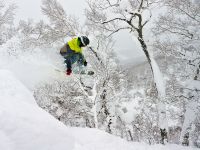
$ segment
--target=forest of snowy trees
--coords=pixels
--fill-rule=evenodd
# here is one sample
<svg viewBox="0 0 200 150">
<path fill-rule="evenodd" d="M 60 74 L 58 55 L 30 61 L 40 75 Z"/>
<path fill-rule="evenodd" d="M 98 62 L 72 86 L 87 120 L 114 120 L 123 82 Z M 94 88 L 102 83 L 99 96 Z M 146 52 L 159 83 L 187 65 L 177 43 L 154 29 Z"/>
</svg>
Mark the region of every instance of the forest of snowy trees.
<svg viewBox="0 0 200 150">
<path fill-rule="evenodd" d="M 96 128 L 102 130 L 130 141 L 145 142 L 149 144 L 163 143 L 172 143 L 200 147 L 200 2 L 197 0 L 88 0 L 88 6 L 85 11 L 86 20 L 84 25 L 80 24 L 78 19 L 66 13 L 63 6 L 56 0 L 42 0 L 41 10 L 47 20 L 42 20 L 36 23 L 33 19 L 25 20 L 21 20 L 17 26 L 13 24 L 15 17 L 16 5 L 8 5 L 4 2 L 0 0 L 0 46 L 12 39 L 17 39 L 18 43 L 14 43 L 10 42 L 9 49 L 6 53 L 13 59 L 17 59 L 25 53 L 33 54 L 42 49 L 43 51 L 53 50 L 59 53 L 59 48 L 67 42 L 66 38 L 71 38 L 81 35 L 87 35 L 91 41 L 91 47 L 85 48 L 84 53 L 88 62 L 88 69 L 95 72 L 94 76 L 80 75 L 72 75 L 72 77 L 61 80 L 56 79 L 39 84 L 32 89 L 36 100 L 39 106 L 68 126 Z M 136 38 L 144 54 L 145 58 L 141 63 L 134 64 L 122 65 L 115 51 L 115 41 L 113 37 L 116 33 L 120 33 L 121 30 L 127 30 L 130 35 Z"/>
</svg>

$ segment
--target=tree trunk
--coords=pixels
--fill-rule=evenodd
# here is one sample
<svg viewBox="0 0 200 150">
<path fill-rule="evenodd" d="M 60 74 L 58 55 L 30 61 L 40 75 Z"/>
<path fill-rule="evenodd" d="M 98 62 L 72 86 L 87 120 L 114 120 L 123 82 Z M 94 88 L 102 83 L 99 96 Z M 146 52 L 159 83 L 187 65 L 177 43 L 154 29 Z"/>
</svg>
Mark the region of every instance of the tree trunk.
<svg viewBox="0 0 200 150">
<path fill-rule="evenodd" d="M 155 79 L 154 69 L 152 65 L 152 61 L 149 53 L 147 49 L 147 46 L 143 38 L 143 33 L 142 35 L 143 31 L 142 28 L 144 27 L 140 26 L 141 27 L 137 30 L 138 34 L 138 41 L 140 42 L 142 49 L 144 52 L 150 66 L 154 82 L 156 90 L 157 96 L 157 98 L 161 101 L 158 104 L 159 116 L 159 120 L 160 132 L 161 138 L 160 142 L 163 144 L 165 144 L 165 141 L 168 141 L 167 130 L 162 124 L 164 124 L 165 121 L 166 123 L 166 111 L 164 103 L 162 101 L 163 97 L 159 97 L 159 94 L 157 85 Z"/>
</svg>

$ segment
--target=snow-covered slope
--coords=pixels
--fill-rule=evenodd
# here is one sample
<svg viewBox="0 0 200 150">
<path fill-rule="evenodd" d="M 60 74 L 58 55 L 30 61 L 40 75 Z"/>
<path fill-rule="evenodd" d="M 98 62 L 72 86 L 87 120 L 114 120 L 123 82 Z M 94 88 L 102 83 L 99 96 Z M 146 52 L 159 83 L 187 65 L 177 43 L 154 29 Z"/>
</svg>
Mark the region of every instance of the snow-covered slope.
<svg viewBox="0 0 200 150">
<path fill-rule="evenodd" d="M 31 92 L 28 91 L 26 87 L 21 84 L 11 73 L 7 71 L 1 70 L 0 75 L 1 82 L 0 83 L 0 140 L 0 150 L 60 150 L 73 149 L 75 144 L 74 139 L 69 135 L 68 130 L 63 124 L 57 121 L 51 116 L 46 112 L 39 108 L 35 102 Z"/>
<path fill-rule="evenodd" d="M 36 104 L 31 92 L 18 80 L 16 78 L 14 74 L 8 71 L 4 70 L 0 70 L 0 119 L 0 150 L 188 150 L 194 148 L 180 147 L 182 146 L 172 145 L 165 146 L 159 145 L 149 146 L 145 144 L 128 142 L 124 140 L 119 138 L 95 129 L 71 128 L 67 127 L 40 108 Z"/>
</svg>

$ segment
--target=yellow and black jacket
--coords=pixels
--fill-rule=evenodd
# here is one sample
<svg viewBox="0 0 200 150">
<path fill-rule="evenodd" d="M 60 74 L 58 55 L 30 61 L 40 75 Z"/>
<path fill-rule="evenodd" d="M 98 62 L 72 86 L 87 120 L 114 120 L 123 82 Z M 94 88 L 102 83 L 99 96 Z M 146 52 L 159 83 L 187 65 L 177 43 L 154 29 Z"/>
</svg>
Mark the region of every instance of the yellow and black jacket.
<svg viewBox="0 0 200 150">
<path fill-rule="evenodd" d="M 65 63 L 67 64 L 67 68 L 71 68 L 71 65 L 76 62 L 80 63 L 78 64 L 82 64 L 86 63 L 86 61 L 83 54 L 82 53 L 82 48 L 80 47 L 81 43 L 80 39 L 77 37 L 78 38 L 74 38 L 66 43 L 60 50 L 60 54 L 65 58 Z"/>
<path fill-rule="evenodd" d="M 60 52 L 62 54 L 66 54 L 69 49 L 75 52 L 76 53 L 81 53 L 82 55 L 82 48 L 80 46 L 80 40 L 77 36 L 77 38 L 74 38 L 66 43 L 61 49 Z"/>
</svg>

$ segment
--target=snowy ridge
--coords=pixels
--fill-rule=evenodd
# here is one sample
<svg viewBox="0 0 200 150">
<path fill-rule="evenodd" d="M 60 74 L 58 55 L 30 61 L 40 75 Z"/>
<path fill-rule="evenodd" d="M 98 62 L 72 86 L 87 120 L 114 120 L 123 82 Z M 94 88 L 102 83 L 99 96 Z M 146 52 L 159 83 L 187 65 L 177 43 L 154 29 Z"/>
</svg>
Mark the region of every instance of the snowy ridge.
<svg viewBox="0 0 200 150">
<path fill-rule="evenodd" d="M 0 77 L 1 81 L 0 88 L 0 99 L 2 100 L 7 99 L 11 99 L 13 101 L 19 100 L 23 100 L 24 102 L 29 103 L 36 105 L 36 103 L 33 97 L 31 92 L 27 90 L 25 86 L 20 83 L 21 82 L 13 78 L 13 74 L 10 72 L 6 70 L 0 70 Z"/>
<path fill-rule="evenodd" d="M 58 122 L 51 116 L 46 112 L 38 107 L 34 100 L 32 95 L 18 80 L 13 77 L 12 73 L 5 71 L 0 71 L 0 76 L 1 80 L 0 87 L 1 91 L 0 98 L 0 137 L 5 143 L 0 143 L 0 150 L 5 150 L 49 150 L 59 149 L 60 150 L 73 149 L 75 143 L 72 137 L 68 134 L 68 130 L 62 123 Z"/>
</svg>

